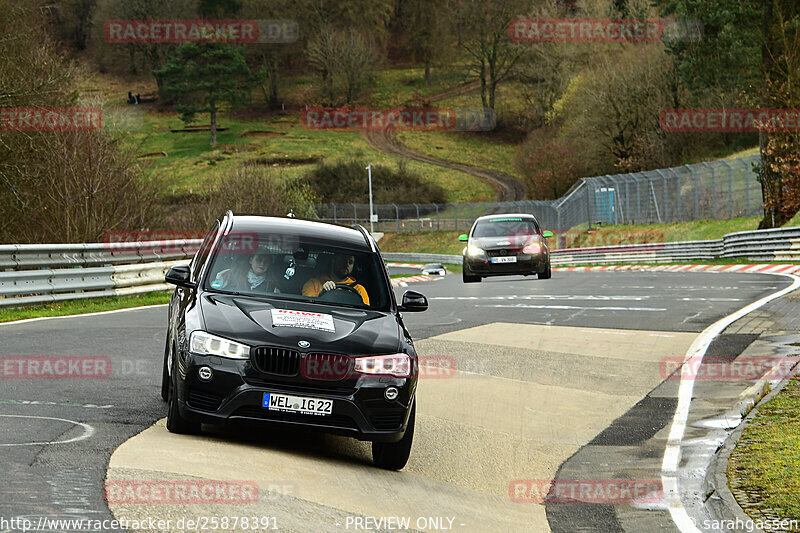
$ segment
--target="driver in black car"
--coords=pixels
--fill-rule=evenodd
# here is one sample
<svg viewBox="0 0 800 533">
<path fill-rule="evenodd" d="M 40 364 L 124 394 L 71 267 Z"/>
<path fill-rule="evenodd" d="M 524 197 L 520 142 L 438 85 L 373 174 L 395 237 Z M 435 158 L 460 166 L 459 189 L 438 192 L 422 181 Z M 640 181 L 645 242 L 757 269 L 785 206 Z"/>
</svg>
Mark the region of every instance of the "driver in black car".
<svg viewBox="0 0 800 533">
<path fill-rule="evenodd" d="M 341 284 L 349 286 L 357 291 L 365 305 L 369 305 L 369 297 L 364 287 L 356 282 L 355 278 L 350 276 L 355 263 L 355 259 L 353 255 L 341 254 L 335 254 L 332 260 L 330 273 L 309 279 L 304 285 L 302 289 L 302 295 L 309 297 L 317 297 L 323 292 L 336 289 L 336 284 Z"/>
</svg>

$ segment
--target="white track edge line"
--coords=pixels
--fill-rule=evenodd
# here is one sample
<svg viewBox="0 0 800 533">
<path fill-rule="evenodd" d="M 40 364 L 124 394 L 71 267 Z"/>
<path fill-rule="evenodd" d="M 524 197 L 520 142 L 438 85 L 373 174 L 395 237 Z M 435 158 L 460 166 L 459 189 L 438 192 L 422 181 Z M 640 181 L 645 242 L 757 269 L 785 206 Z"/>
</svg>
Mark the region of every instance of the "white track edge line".
<svg viewBox="0 0 800 533">
<path fill-rule="evenodd" d="M 695 379 L 684 379 L 682 374 L 679 390 L 678 403 L 672 422 L 662 464 L 662 485 L 665 498 L 669 496 L 673 501 L 669 503 L 668 508 L 673 521 L 682 533 L 701 533 L 683 505 L 679 489 L 679 482 L 676 474 L 681 454 L 681 444 L 688 419 Z M 790 286 L 754 302 L 714 323 L 701 332 L 687 351 L 681 373 L 689 374 L 690 365 L 684 364 L 693 359 L 700 363 L 713 339 L 732 323 L 772 301 L 800 288 L 800 277 L 790 274 L 770 274 L 788 277 L 794 281 Z"/>
</svg>

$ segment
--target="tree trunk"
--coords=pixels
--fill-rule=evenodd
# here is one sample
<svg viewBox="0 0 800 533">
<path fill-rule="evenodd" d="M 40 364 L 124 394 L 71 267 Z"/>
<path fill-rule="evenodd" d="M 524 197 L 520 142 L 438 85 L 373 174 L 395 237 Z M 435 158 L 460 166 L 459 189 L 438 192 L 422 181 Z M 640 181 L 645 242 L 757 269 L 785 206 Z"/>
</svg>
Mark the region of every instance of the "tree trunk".
<svg viewBox="0 0 800 533">
<path fill-rule="evenodd" d="M 211 122 L 211 147 L 215 147 L 217 144 L 217 124 L 216 111 L 216 107 L 214 103 L 212 103 L 210 112 Z"/>
<path fill-rule="evenodd" d="M 761 158 L 760 173 L 764 216 L 757 229 L 775 228 L 775 203 L 779 199 L 773 198 L 775 174 L 769 169 L 770 153 L 764 149 L 768 146 L 768 133 L 761 131 L 759 135 L 759 145 Z M 769 83 L 773 66 L 770 45 L 771 24 L 773 16 L 771 0 L 763 3 L 762 16 L 762 90 L 761 105 L 769 108 Z"/>
<path fill-rule="evenodd" d="M 484 108 L 488 107 L 487 100 L 487 89 L 486 70 L 486 66 L 485 61 L 481 60 L 480 78 L 481 86 L 481 98 L 482 104 Z"/>
<path fill-rule="evenodd" d="M 430 63 L 431 63 L 430 59 L 431 58 L 426 56 L 425 61 L 425 73 L 424 73 L 426 85 L 430 85 L 431 72 L 430 71 Z"/>
</svg>

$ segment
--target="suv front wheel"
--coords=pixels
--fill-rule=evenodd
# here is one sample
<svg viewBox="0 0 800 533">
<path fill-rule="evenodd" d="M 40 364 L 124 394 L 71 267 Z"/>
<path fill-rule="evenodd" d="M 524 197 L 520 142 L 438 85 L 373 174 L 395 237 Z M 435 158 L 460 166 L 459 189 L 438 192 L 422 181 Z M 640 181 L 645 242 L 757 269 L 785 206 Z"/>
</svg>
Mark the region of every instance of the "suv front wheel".
<svg viewBox="0 0 800 533">
<path fill-rule="evenodd" d="M 378 467 L 389 470 L 401 470 L 406 464 L 409 458 L 412 445 L 415 425 L 415 421 L 416 401 L 412 407 L 406 431 L 403 437 L 400 441 L 394 443 L 372 442 L 372 450 L 373 462 Z"/>
</svg>

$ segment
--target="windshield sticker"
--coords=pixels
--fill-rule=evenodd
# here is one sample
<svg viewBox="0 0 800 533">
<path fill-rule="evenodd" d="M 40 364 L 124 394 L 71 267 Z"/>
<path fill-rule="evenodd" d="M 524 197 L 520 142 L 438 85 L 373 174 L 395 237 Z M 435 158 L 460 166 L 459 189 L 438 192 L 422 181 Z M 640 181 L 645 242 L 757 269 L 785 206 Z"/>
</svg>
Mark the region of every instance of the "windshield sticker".
<svg viewBox="0 0 800 533">
<path fill-rule="evenodd" d="M 283 309 L 271 309 L 273 327 L 274 326 L 292 327 L 310 329 L 329 332 L 335 332 L 334 321 L 332 315 Z"/>
<path fill-rule="evenodd" d="M 496 219 L 489 219 L 488 222 L 520 222 L 523 220 L 520 218 L 500 218 Z"/>
</svg>

